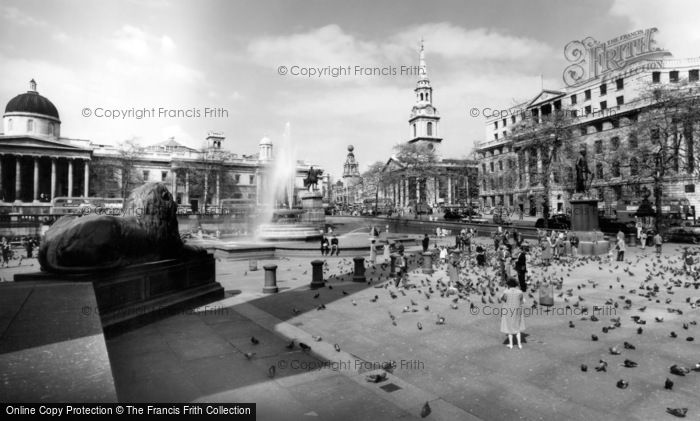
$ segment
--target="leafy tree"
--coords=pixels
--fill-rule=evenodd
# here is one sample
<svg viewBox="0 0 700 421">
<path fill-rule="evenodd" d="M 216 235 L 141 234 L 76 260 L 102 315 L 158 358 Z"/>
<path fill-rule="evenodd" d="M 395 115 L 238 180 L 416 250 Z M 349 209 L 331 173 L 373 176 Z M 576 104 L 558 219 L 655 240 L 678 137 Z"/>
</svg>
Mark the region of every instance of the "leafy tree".
<svg viewBox="0 0 700 421">
<path fill-rule="evenodd" d="M 416 181 L 416 186 L 425 186 L 428 179 L 437 176 L 439 173 L 436 163 L 438 162 L 437 155 L 434 148 L 430 148 L 429 145 L 416 143 L 403 143 L 399 144 L 394 147 L 395 155 L 401 166 L 401 174 L 407 177 L 414 177 Z M 414 200 L 415 212 L 416 218 L 418 215 L 419 200 Z"/>
</svg>

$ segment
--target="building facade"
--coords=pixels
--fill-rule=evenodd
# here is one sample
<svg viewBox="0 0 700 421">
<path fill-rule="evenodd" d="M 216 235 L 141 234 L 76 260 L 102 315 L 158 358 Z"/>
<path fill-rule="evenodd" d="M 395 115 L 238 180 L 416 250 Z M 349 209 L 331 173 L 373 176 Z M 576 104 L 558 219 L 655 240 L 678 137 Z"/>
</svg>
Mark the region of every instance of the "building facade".
<svg viewBox="0 0 700 421">
<path fill-rule="evenodd" d="M 223 148 L 226 139 L 221 132 L 208 132 L 203 149 L 196 149 L 180 144 L 173 138 L 148 146 L 128 142 L 118 146 L 98 144 L 84 139 L 74 139 L 61 136 L 61 123 L 57 107 L 49 100 L 38 93 L 36 82 L 32 80 L 28 91 L 13 98 L 7 103 L 3 117 L 3 131 L 0 135 L 0 214 L 20 214 L 31 215 L 52 213 L 56 200 L 74 205 L 93 203 L 102 199 L 122 199 L 135 187 L 146 182 L 164 182 L 179 204 L 196 211 L 228 205 L 254 206 L 259 204 L 264 192 L 273 181 L 268 175 L 274 167 L 273 141 L 265 137 L 258 143 L 258 153 L 247 155 L 230 152 Z M 305 161 L 298 161 L 293 184 L 294 191 L 304 189 L 303 182 L 311 166 L 320 167 Z M 318 186 L 325 192 L 329 186 L 322 182 Z"/>
<path fill-rule="evenodd" d="M 600 71 L 590 71 L 589 77 L 556 90 L 542 90 L 531 100 L 503 110 L 494 110 L 486 122 L 486 138 L 475 146 L 479 166 L 480 200 L 485 207 L 503 206 L 523 211 L 526 215 L 539 216 L 543 214 L 541 195 L 544 189 L 536 176 L 542 169 L 542 151 L 528 147 L 528 140 L 514 135 L 519 124 L 528 119 L 538 122 L 552 113 L 564 111 L 570 116 L 572 141 L 587 150 L 588 164 L 592 173 L 591 194 L 599 199 L 599 211 L 612 215 L 621 209 L 634 210 L 640 200 L 640 189 L 647 187 L 649 180 L 636 180 L 640 157 L 634 155 L 642 139 L 638 139 L 635 127 L 643 121 L 650 104 L 648 92 L 658 87 L 673 87 L 682 85 L 691 92 L 699 87 L 700 58 L 674 59 L 664 50 L 654 50 L 644 58 L 616 69 L 604 68 Z M 693 134 L 697 131 L 696 127 L 679 128 L 679 134 L 685 136 L 687 146 L 676 151 L 680 170 L 664 182 L 663 190 L 664 211 L 689 211 L 700 206 L 700 196 L 696 191 L 697 178 L 694 173 Z M 573 186 L 560 182 L 555 173 L 547 175 L 552 183 L 549 197 L 550 213 L 570 211 L 569 203 Z M 631 156 L 627 162 L 610 161 L 623 148 L 627 148 Z M 593 61 L 590 69 L 599 70 L 595 58 L 588 57 Z"/>
</svg>

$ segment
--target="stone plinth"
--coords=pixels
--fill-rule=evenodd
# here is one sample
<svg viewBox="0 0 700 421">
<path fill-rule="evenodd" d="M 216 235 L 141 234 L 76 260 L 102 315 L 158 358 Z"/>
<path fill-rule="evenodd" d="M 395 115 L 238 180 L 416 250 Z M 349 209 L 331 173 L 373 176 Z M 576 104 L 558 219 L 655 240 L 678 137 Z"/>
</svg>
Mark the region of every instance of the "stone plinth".
<svg viewBox="0 0 700 421">
<path fill-rule="evenodd" d="M 43 272 L 16 274 L 14 278 L 16 282 L 33 281 L 92 282 L 103 327 L 108 327 L 129 322 L 135 322 L 140 319 L 164 317 L 170 314 L 175 309 L 184 305 L 223 298 L 225 289 L 215 280 L 215 261 L 213 255 L 208 254 L 181 261 L 173 259 L 144 263 L 106 271 L 99 271 L 76 274 L 55 274 Z"/>
<path fill-rule="evenodd" d="M 364 257 L 359 256 L 353 258 L 354 263 L 354 267 L 353 282 L 365 282 L 366 280 L 365 274 Z"/>
<path fill-rule="evenodd" d="M 263 267 L 265 271 L 264 283 L 263 293 L 277 293 L 278 291 L 276 276 L 277 265 L 264 265 Z"/>
<path fill-rule="evenodd" d="M 325 212 L 323 208 L 323 194 L 319 191 L 303 191 L 298 194 L 304 211 L 301 217 L 301 225 L 312 227 L 319 230 L 323 230 L 325 226 Z"/>
<path fill-rule="evenodd" d="M 571 229 L 574 231 L 582 231 L 586 232 L 595 231 L 599 231 L 598 208 L 598 199 L 581 199 L 579 200 L 571 200 L 570 203 L 572 207 L 572 212 Z"/>
<path fill-rule="evenodd" d="M 312 290 L 313 289 L 324 287 L 323 271 L 323 267 L 324 261 L 320 260 L 315 260 L 311 262 L 312 268 L 312 281 L 310 286 Z"/>
</svg>

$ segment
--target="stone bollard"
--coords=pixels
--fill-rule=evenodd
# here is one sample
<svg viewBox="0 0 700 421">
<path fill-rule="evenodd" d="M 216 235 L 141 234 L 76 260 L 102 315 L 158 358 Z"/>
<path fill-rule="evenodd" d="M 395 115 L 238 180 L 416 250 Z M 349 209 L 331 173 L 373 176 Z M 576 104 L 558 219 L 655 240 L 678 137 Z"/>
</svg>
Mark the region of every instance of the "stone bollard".
<svg viewBox="0 0 700 421">
<path fill-rule="evenodd" d="M 364 257 L 358 256 L 353 258 L 354 263 L 354 267 L 353 282 L 365 282 L 366 280 L 365 274 Z"/>
<path fill-rule="evenodd" d="M 249 260 L 249 271 L 258 271 L 257 260 L 252 258 L 250 259 Z"/>
<path fill-rule="evenodd" d="M 323 277 L 323 269 L 324 261 L 320 260 L 311 261 L 312 269 L 312 281 L 310 286 L 312 290 L 313 289 L 324 287 L 325 283 Z"/>
<path fill-rule="evenodd" d="M 392 277 L 396 275 L 396 260 L 397 256 L 395 254 L 391 254 L 390 257 L 390 276 L 392 276 Z"/>
<path fill-rule="evenodd" d="M 277 293 L 278 291 L 277 283 L 276 278 L 276 273 L 277 265 L 264 265 L 263 267 L 265 271 L 265 276 L 264 278 L 265 282 L 263 290 L 263 293 Z"/>
<path fill-rule="evenodd" d="M 426 274 L 430 274 L 434 273 L 433 264 L 432 265 L 433 253 L 431 252 L 424 252 L 423 254 L 422 252 L 423 262 L 422 269 L 422 273 Z"/>
<path fill-rule="evenodd" d="M 372 264 L 376 263 L 376 255 L 377 255 L 376 251 L 376 247 L 375 240 L 373 239 L 371 240 L 370 249 L 369 262 Z"/>
<path fill-rule="evenodd" d="M 384 260 L 384 262 L 386 262 L 390 260 L 390 246 L 388 240 L 384 246 L 383 254 Z"/>
</svg>

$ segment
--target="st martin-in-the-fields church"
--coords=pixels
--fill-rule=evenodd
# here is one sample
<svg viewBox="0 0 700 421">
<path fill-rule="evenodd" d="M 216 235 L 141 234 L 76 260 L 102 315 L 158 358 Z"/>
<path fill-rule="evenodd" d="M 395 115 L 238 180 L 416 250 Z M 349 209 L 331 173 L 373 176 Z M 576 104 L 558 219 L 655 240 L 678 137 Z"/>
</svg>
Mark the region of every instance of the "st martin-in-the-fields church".
<svg viewBox="0 0 700 421">
<path fill-rule="evenodd" d="M 469 202 L 468 191 L 475 192 L 478 171 L 477 162 L 466 159 L 449 159 L 441 157 L 439 147 L 443 141 L 439 130 L 440 116 L 433 103 L 433 90 L 428 76 L 423 41 L 421 41 L 419 52 L 419 78 L 414 89 L 416 100 L 408 120 L 410 133 L 406 144 L 411 156 L 402 157 L 399 153 L 390 157 L 384 168 L 384 173 L 392 182 L 382 190 L 382 196 L 391 200 L 397 208 L 407 208 L 416 209 L 418 204 L 433 207 L 455 205 L 465 205 Z M 435 154 L 435 161 L 427 164 L 419 164 L 421 150 L 426 151 L 425 155 Z M 472 194 L 473 199 L 479 195 Z"/>
</svg>

